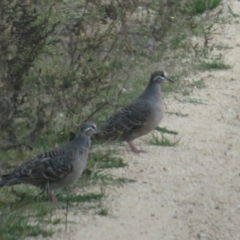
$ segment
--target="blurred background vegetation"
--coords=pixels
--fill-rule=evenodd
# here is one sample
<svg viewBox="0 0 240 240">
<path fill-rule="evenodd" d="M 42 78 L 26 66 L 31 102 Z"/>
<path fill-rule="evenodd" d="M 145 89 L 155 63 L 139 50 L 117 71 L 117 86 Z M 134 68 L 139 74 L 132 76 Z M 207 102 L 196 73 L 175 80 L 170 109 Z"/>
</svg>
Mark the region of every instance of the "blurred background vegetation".
<svg viewBox="0 0 240 240">
<path fill-rule="evenodd" d="M 31 1 L 25 0 L 1 0 L 0 5 L 0 108 L 0 150 L 5 151 L 11 149 L 32 149 L 35 144 L 48 146 L 69 139 L 69 132 L 75 132 L 80 124 L 85 120 L 90 119 L 98 123 L 103 122 L 107 115 L 117 107 L 124 92 L 124 99 L 129 100 L 134 97 L 146 86 L 151 70 L 167 70 L 174 79 L 174 66 L 181 65 L 181 50 L 185 54 L 194 52 L 192 47 L 188 45 L 187 38 L 189 32 L 197 32 L 204 27 L 196 24 L 196 16 L 219 5 L 220 0 L 150 0 L 146 1 L 134 0 L 80 0 L 76 1 L 54 0 L 50 1 L 40 0 Z M 168 55 L 169 50 L 176 51 L 178 55 Z M 159 62 L 154 68 L 149 68 L 150 64 Z M 174 88 L 178 87 L 177 83 Z"/>
</svg>

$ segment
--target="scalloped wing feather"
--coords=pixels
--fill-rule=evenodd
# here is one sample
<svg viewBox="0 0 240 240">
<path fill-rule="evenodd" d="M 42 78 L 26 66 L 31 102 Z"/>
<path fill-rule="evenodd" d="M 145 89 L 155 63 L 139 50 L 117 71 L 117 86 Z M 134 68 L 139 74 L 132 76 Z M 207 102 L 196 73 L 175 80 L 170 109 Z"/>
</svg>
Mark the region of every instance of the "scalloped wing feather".
<svg viewBox="0 0 240 240">
<path fill-rule="evenodd" d="M 139 101 L 135 101 L 128 105 L 120 109 L 113 115 L 100 127 L 100 131 L 106 136 L 110 137 L 111 136 L 122 136 L 120 135 L 131 133 L 138 129 L 139 129 L 143 126 L 147 119 L 150 113 L 149 103 L 145 101 L 141 101 L 137 100 Z M 141 109 L 141 111 L 138 110 Z"/>
<path fill-rule="evenodd" d="M 38 186 L 44 185 L 48 183 L 59 181 L 63 179 L 72 172 L 72 167 L 73 157 L 71 153 L 72 152 L 60 150 L 53 150 L 37 156 L 37 157 L 21 165 L 16 169 L 14 171 L 13 176 L 23 183 L 27 183 L 32 184 Z"/>
</svg>

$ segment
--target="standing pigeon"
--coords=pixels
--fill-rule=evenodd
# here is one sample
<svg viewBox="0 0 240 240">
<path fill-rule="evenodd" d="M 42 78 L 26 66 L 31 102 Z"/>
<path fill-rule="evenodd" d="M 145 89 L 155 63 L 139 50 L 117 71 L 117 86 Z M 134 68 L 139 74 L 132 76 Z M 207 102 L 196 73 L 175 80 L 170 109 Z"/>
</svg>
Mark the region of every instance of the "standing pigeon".
<svg viewBox="0 0 240 240">
<path fill-rule="evenodd" d="M 89 122 L 85 122 L 81 127 L 80 132 L 75 139 L 64 145 L 39 155 L 15 168 L 15 169 L 11 174 L 3 175 L 0 181 L 0 187 L 6 186 L 10 186 L 23 183 L 33 185 L 47 191 L 47 193 L 51 202 L 56 202 L 57 200 L 55 195 L 54 190 L 61 187 L 64 187 L 76 182 L 81 175 L 86 166 L 87 161 L 90 147 L 91 143 L 90 138 L 91 135 L 97 132 L 95 123 Z"/>
<path fill-rule="evenodd" d="M 163 71 L 157 71 L 152 74 L 149 83 L 143 93 L 136 98 L 132 102 L 116 111 L 107 121 L 100 126 L 99 132 L 94 139 L 99 140 L 115 140 L 126 141 L 129 145 L 132 151 L 136 153 L 145 152 L 142 150 L 138 150 L 133 143 L 133 140 L 137 138 L 147 134 L 154 130 L 161 120 L 163 116 L 163 103 L 160 84 L 164 81 L 168 81 L 173 82 L 173 81 L 165 76 Z"/>
</svg>

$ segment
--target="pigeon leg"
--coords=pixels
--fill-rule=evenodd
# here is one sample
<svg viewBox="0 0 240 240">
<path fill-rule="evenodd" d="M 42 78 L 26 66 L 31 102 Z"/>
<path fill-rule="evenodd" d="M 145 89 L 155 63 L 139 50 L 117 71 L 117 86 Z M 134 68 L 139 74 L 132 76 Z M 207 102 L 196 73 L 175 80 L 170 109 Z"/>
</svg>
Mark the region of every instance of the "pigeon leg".
<svg viewBox="0 0 240 240">
<path fill-rule="evenodd" d="M 146 153 L 146 151 L 137 149 L 135 145 L 134 145 L 132 141 L 128 141 L 130 142 L 126 142 L 128 143 L 130 147 L 132 152 L 137 153 Z"/>
<path fill-rule="evenodd" d="M 54 203 L 58 202 L 58 201 L 53 191 L 49 191 L 48 189 L 48 194 L 47 192 L 49 199 L 49 201 Z"/>
</svg>

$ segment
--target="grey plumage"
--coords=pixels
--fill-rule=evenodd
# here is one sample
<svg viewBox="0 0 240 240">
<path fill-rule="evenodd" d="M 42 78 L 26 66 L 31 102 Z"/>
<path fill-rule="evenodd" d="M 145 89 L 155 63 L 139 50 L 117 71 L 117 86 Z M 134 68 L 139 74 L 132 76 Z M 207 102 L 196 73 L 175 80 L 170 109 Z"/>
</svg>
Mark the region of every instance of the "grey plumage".
<svg viewBox="0 0 240 240">
<path fill-rule="evenodd" d="M 54 194 L 54 190 L 58 188 L 67 186 L 77 181 L 77 180 L 81 175 L 86 166 L 89 151 L 91 144 L 90 136 L 96 132 L 96 125 L 91 122 L 85 122 L 81 127 L 80 133 L 70 142 L 64 145 L 57 148 L 41 154 L 15 168 L 15 169 L 11 174 L 3 175 L 0 182 L 0 187 L 6 186 L 10 186 L 23 183 L 33 185 L 47 191 L 50 201 L 55 201 L 57 200 Z"/>
<path fill-rule="evenodd" d="M 133 143 L 133 140 L 152 131 L 158 125 L 161 120 L 163 116 L 163 104 L 160 85 L 163 81 L 167 81 L 174 82 L 170 79 L 165 77 L 163 71 L 159 71 L 152 73 L 149 83 L 144 92 L 135 99 L 132 102 L 116 111 L 107 121 L 100 126 L 99 130 L 99 134 L 95 135 L 97 140 L 115 140 L 126 141 L 129 145 L 132 151 L 138 153 L 143 151 L 136 148 Z"/>
</svg>

